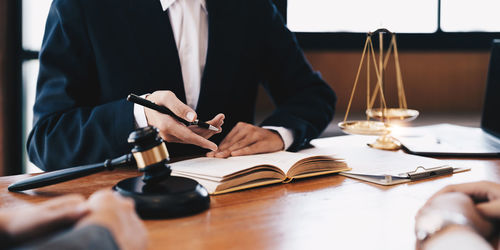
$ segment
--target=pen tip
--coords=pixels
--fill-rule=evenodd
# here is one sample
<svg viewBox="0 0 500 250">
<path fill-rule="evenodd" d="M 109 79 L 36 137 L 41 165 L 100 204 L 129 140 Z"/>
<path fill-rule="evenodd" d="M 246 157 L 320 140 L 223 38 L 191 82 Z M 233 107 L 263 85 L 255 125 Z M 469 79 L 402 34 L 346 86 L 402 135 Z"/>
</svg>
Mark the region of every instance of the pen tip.
<svg viewBox="0 0 500 250">
<path fill-rule="evenodd" d="M 209 125 L 209 128 L 210 130 L 218 132 L 219 130 L 219 129 L 212 125 Z"/>
</svg>

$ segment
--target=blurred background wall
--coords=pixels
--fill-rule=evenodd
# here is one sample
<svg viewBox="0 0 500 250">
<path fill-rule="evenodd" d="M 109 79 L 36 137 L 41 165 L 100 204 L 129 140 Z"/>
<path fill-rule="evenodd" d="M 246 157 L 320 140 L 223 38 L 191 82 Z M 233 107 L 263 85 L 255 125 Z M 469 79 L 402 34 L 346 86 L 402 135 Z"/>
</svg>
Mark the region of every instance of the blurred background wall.
<svg viewBox="0 0 500 250">
<path fill-rule="evenodd" d="M 417 109 L 423 112 L 479 112 L 482 106 L 482 101 L 485 87 L 489 56 L 489 51 L 475 52 L 451 51 L 405 51 L 400 53 L 400 62 L 407 99 L 409 107 Z M 326 80 L 336 90 L 338 97 L 337 112 L 345 112 L 361 56 L 361 52 L 324 51 L 322 52 L 306 52 L 307 57 L 315 69 L 320 71 Z M 397 99 L 394 68 L 393 64 L 389 64 L 386 76 L 386 83 L 387 99 L 392 100 L 393 107 Z M 364 98 L 366 92 L 361 84 L 356 91 L 357 98 L 352 111 L 360 111 L 366 108 Z M 359 81 L 364 84 L 364 73 Z"/>
<path fill-rule="evenodd" d="M 399 53 L 401 67 L 408 106 L 429 115 L 449 114 L 477 117 L 481 112 L 489 61 L 489 50 L 469 51 L 452 51 L 420 50 L 418 51 L 403 51 Z M 336 50 L 318 51 L 305 51 L 306 56 L 314 69 L 320 72 L 324 78 L 336 92 L 338 99 L 336 111 L 338 118 L 345 113 L 361 57 L 361 47 L 358 51 L 340 51 Z M 363 70 L 361 74 L 350 114 L 362 114 L 366 108 L 365 71 Z M 386 77 L 388 103 L 397 106 L 397 97 L 395 81 L 394 64 L 389 62 Z M 264 91 L 260 91 L 258 106 L 262 114 L 267 114 L 273 106 Z"/>
</svg>

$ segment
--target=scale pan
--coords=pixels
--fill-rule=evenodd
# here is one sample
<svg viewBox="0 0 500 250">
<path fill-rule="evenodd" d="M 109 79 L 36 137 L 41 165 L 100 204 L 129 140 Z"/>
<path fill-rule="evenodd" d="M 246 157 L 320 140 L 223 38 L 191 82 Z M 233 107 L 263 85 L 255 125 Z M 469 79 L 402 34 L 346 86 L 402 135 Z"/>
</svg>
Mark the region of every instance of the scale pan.
<svg viewBox="0 0 500 250">
<path fill-rule="evenodd" d="M 366 112 L 367 116 L 374 119 L 381 120 L 385 119 L 386 120 L 392 120 L 409 121 L 413 120 L 418 117 L 419 113 L 417 110 L 410 109 L 396 108 L 389 108 L 385 109 L 381 108 L 376 108 L 374 109 L 367 109 Z"/>
<path fill-rule="evenodd" d="M 347 121 L 338 123 L 338 125 L 341 129 L 344 132 L 349 134 L 366 135 L 380 135 L 387 134 L 389 130 L 390 126 L 389 124 L 383 122 L 377 121 L 371 121 L 366 120 L 362 121 Z"/>
</svg>

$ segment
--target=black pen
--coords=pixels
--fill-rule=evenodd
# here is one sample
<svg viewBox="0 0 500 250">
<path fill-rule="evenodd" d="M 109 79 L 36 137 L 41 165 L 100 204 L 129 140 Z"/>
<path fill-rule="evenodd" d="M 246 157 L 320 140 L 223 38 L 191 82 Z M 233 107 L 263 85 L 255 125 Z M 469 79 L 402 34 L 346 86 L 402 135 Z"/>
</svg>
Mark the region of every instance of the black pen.
<svg viewBox="0 0 500 250">
<path fill-rule="evenodd" d="M 219 131 L 219 129 L 214 126 L 209 124 L 205 122 L 202 122 L 197 119 L 192 122 L 189 122 L 179 117 L 171 111 L 171 110 L 164 106 L 160 106 L 146 99 L 140 97 L 134 94 L 129 94 L 127 98 L 128 101 L 132 102 L 137 104 L 154 110 L 159 112 L 170 116 L 174 118 L 187 126 L 192 125 L 196 125 L 200 127 L 214 131 Z"/>
</svg>

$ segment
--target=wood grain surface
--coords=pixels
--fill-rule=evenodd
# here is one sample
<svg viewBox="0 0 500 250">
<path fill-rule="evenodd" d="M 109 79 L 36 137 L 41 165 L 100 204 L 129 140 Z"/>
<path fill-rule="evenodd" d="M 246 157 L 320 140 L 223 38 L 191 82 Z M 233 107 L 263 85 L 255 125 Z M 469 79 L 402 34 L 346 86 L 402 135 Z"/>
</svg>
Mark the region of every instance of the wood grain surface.
<svg viewBox="0 0 500 250">
<path fill-rule="evenodd" d="M 336 175 L 326 176 L 264 187 L 211 197 L 211 209 L 196 215 L 175 219 L 145 221 L 150 236 L 150 249 L 400 249 L 414 249 L 414 214 L 434 192 L 449 184 L 486 180 L 500 182 L 500 159 L 491 159 L 449 159 L 453 166 L 469 166 L 472 171 L 434 179 L 388 187 L 378 186 Z M 12 193 L 7 191 L 7 186 L 15 181 L 28 177 L 27 175 L 0 177 L 0 207 L 14 207 L 43 201 L 55 196 L 73 193 L 80 193 L 87 196 L 99 189 L 110 188 L 121 179 L 139 175 L 135 169 L 122 169 L 109 172 L 104 172 L 76 180 L 26 192 Z"/>
</svg>

